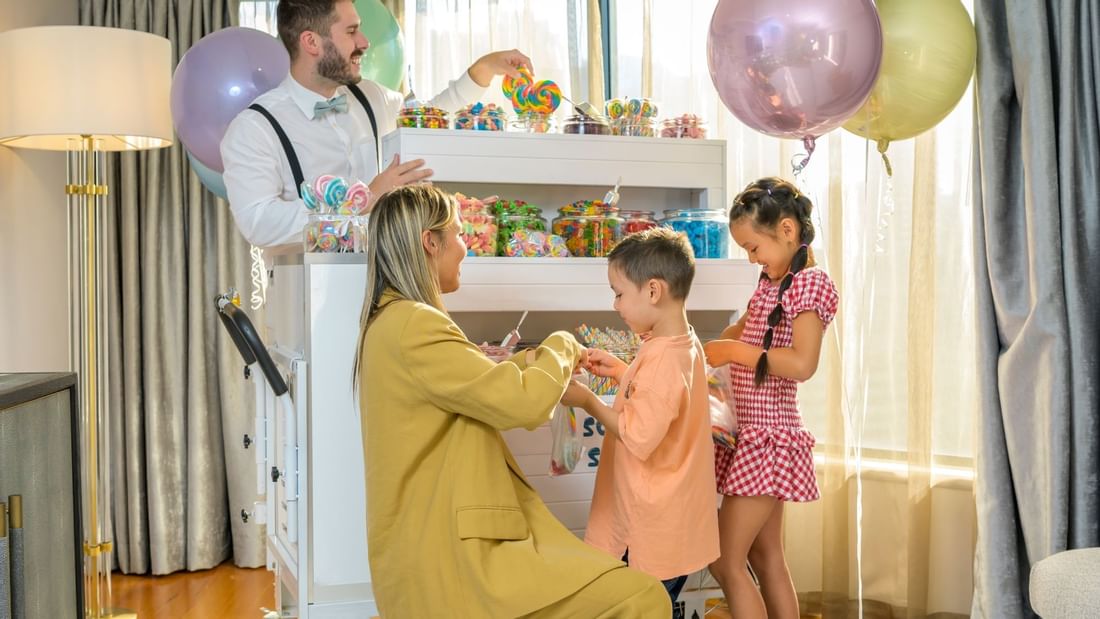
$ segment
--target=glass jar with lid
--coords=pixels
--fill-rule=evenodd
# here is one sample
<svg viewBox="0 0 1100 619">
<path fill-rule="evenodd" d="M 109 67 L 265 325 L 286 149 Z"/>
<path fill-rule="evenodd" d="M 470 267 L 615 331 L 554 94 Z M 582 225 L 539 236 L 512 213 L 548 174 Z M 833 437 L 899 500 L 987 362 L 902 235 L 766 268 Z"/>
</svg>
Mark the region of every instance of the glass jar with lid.
<svg viewBox="0 0 1100 619">
<path fill-rule="evenodd" d="M 658 223 L 654 215 L 651 211 L 641 210 L 621 210 L 620 214 L 623 219 L 623 236 L 625 236 L 638 232 L 657 227 Z"/>
<path fill-rule="evenodd" d="M 655 119 L 651 118 L 626 118 L 618 120 L 618 131 L 617 135 L 639 137 L 655 137 L 657 134 Z"/>
<path fill-rule="evenodd" d="M 595 135 L 611 135 L 611 128 L 607 121 L 601 117 L 592 117 L 579 113 L 566 118 L 563 127 L 563 133 L 568 134 Z"/>
<path fill-rule="evenodd" d="M 722 209 L 703 209 L 685 208 L 666 210 L 662 224 L 675 230 L 686 234 L 692 246 L 696 259 L 728 258 L 730 239 L 727 216 Z"/>
<path fill-rule="evenodd" d="M 454 129 L 459 130 L 504 131 L 507 120 L 505 110 L 491 103 L 487 105 L 479 102 L 461 109 L 454 114 Z"/>
<path fill-rule="evenodd" d="M 704 120 L 698 116 L 693 114 L 686 114 L 678 117 L 666 119 L 662 122 L 662 127 L 660 133 L 661 137 L 671 138 L 706 139 L 706 124 Z"/>
<path fill-rule="evenodd" d="M 397 128 L 414 128 L 449 129 L 449 118 L 447 112 L 438 108 L 426 106 L 404 107 L 400 112 L 397 119 Z"/>
<path fill-rule="evenodd" d="M 367 216 L 311 213 L 303 232 L 303 248 L 306 253 L 361 253 L 366 251 L 366 228 Z"/>
<path fill-rule="evenodd" d="M 497 230 L 497 247 L 496 252 L 498 256 L 517 255 L 514 251 L 509 254 L 509 249 L 515 245 L 512 241 L 517 237 L 517 232 L 525 231 L 546 233 L 549 227 L 546 219 L 542 214 L 540 207 L 520 201 L 499 200 L 493 204 L 492 209 L 496 216 Z"/>
<path fill-rule="evenodd" d="M 556 129 L 557 124 L 556 119 L 552 113 L 529 111 L 524 111 L 517 114 L 516 118 L 510 121 L 509 126 L 511 131 L 527 133 L 553 133 Z"/>
<path fill-rule="evenodd" d="M 463 197 L 459 197 L 460 213 L 462 224 L 462 236 L 467 248 L 467 256 L 495 256 L 497 252 L 497 221 L 495 216 L 487 205 L 479 200 Z"/>
<path fill-rule="evenodd" d="M 619 213 L 618 209 L 601 201 L 579 201 L 559 208 L 559 214 L 552 222 L 553 233 L 563 238 L 572 257 L 605 257 L 621 239 L 623 235 L 623 220 Z"/>
</svg>

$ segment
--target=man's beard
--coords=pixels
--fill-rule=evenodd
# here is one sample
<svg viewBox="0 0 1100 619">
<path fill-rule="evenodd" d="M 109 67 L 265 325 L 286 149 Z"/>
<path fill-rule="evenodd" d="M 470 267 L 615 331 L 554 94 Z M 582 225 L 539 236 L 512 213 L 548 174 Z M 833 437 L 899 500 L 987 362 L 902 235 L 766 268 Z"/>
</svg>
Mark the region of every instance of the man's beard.
<svg viewBox="0 0 1100 619">
<path fill-rule="evenodd" d="M 317 71 L 319 75 L 340 84 L 347 85 L 357 84 L 362 79 L 357 67 L 348 59 L 342 56 L 332 41 L 326 38 L 323 43 L 323 54 L 317 66 Z M 354 55 L 361 56 L 363 52 L 357 51 Z"/>
</svg>

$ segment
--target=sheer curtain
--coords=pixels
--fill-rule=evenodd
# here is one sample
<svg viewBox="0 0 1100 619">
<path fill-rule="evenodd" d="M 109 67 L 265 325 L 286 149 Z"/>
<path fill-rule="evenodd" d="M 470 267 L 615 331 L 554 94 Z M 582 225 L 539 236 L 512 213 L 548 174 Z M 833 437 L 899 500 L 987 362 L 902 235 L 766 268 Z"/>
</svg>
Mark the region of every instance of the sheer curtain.
<svg viewBox="0 0 1100 619">
<path fill-rule="evenodd" d="M 856 607 L 869 617 L 966 615 L 970 608 L 974 535 L 973 478 L 973 430 L 976 400 L 971 181 L 972 101 L 969 92 L 950 116 L 931 132 L 889 147 L 893 176 L 888 176 L 874 145 L 841 129 L 819 139 L 809 166 L 795 178 L 791 160 L 802 152 L 802 144 L 765 137 L 742 125 L 723 107 L 711 83 L 706 62 L 706 34 L 716 0 L 612 0 L 611 96 L 649 96 L 659 102 L 663 117 L 690 112 L 706 117 L 711 138 L 727 139 L 730 197 L 759 176 L 776 175 L 794 180 L 814 202 L 818 231 L 814 251 L 841 291 L 841 310 L 828 334 L 819 371 L 799 390 L 803 420 L 819 440 L 816 452 L 822 501 L 788 505 L 786 528 L 788 558 L 804 612 L 846 617 Z"/>
<path fill-rule="evenodd" d="M 103 295 L 108 327 L 103 334 L 109 350 L 108 394 L 111 423 L 114 536 L 117 567 L 123 572 L 161 574 L 214 567 L 231 556 L 238 566 L 264 565 L 263 529 L 239 517 L 242 510 L 251 510 L 256 499 L 253 453 L 242 446 L 241 437 L 252 429 L 253 404 L 242 381 L 240 356 L 218 323 L 212 303 L 215 294 L 235 285 L 239 290 L 250 280 L 248 247 L 234 225 L 227 205 L 205 190 L 189 169 L 181 144 L 165 150 L 107 156 L 106 174 L 112 190 L 107 198 L 103 224 L 106 273 Z M 172 43 L 174 64 L 202 36 L 237 23 L 237 0 L 184 0 L 154 4 L 137 0 L 80 0 L 78 13 L 81 25 L 132 29 L 167 37 Z"/>
<path fill-rule="evenodd" d="M 598 10 L 589 10 L 596 7 L 596 0 L 559 0 L 552 2 L 529 0 L 405 0 L 404 11 L 405 55 L 412 74 L 412 91 L 424 100 L 445 88 L 449 80 L 455 79 L 479 57 L 491 51 L 516 48 L 531 57 L 536 79 L 548 79 L 557 82 L 564 95 L 572 100 L 602 102 L 602 56 L 598 47 L 590 49 L 590 28 L 599 31 Z M 498 77 L 487 90 L 482 100 L 504 107 L 511 113 L 511 106 L 502 94 Z M 563 104 L 558 112 L 559 116 L 570 114 L 571 105 Z M 597 78 L 590 81 L 590 72 Z"/>
</svg>

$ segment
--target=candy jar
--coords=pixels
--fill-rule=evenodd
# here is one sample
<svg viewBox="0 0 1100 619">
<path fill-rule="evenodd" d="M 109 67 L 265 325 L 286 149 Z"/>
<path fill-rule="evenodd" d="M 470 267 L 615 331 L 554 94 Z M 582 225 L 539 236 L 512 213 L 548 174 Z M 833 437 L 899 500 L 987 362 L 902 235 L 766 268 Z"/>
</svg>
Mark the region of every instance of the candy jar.
<svg viewBox="0 0 1100 619">
<path fill-rule="evenodd" d="M 656 126 L 654 118 L 634 118 L 632 119 L 622 119 L 620 126 L 619 135 L 639 137 L 656 137 Z"/>
<path fill-rule="evenodd" d="M 418 128 L 441 129 L 449 129 L 448 113 L 442 109 L 424 106 L 402 108 L 397 119 L 397 128 Z"/>
<path fill-rule="evenodd" d="M 570 254 L 577 257 L 602 257 L 607 255 L 622 238 L 622 220 L 617 208 L 605 204 L 601 201 L 581 201 L 561 207 L 552 224 L 553 234 L 563 237 Z"/>
<path fill-rule="evenodd" d="M 651 211 L 635 210 L 621 210 L 620 214 L 623 219 L 623 236 L 653 228 L 658 226 L 658 222 Z"/>
<path fill-rule="evenodd" d="M 563 126 L 563 133 L 568 134 L 603 135 L 610 135 L 611 129 L 606 119 L 602 117 L 592 117 L 582 114 L 576 114 L 567 118 Z"/>
<path fill-rule="evenodd" d="M 556 126 L 556 118 L 550 113 L 539 111 L 524 111 L 517 114 L 517 117 L 510 122 L 510 128 L 512 131 L 529 133 L 554 133 Z"/>
<path fill-rule="evenodd" d="M 506 121 L 506 115 L 504 110 L 494 104 L 484 104 L 479 102 L 462 109 L 455 113 L 454 122 L 454 128 L 460 130 L 501 131 L 505 131 Z"/>
<path fill-rule="evenodd" d="M 462 236 L 467 248 L 467 256 L 495 256 L 497 252 L 497 221 L 489 207 L 479 200 L 459 196 L 459 200 L 462 225 Z"/>
<path fill-rule="evenodd" d="M 304 230 L 304 251 L 308 253 L 360 253 L 365 251 L 365 226 L 363 222 L 364 217 L 344 215 L 314 213 L 310 215 Z"/>
<path fill-rule="evenodd" d="M 613 135 L 652 137 L 656 135 L 656 119 L 658 112 L 658 107 L 655 102 L 647 98 L 616 98 L 605 102 L 605 111 L 611 125 L 611 131 Z"/>
<path fill-rule="evenodd" d="M 677 231 L 687 235 L 697 259 L 729 258 L 729 238 L 728 220 L 724 211 L 719 209 L 687 209 L 665 210 L 665 217 L 661 223 Z"/>
<path fill-rule="evenodd" d="M 547 220 L 542 216 L 541 209 L 537 206 L 520 203 L 519 208 L 505 209 L 497 214 L 497 256 L 514 256 L 529 253 L 533 255 L 540 255 L 536 253 L 526 252 L 521 248 L 517 249 L 516 244 L 511 242 L 519 235 L 521 241 L 526 241 L 528 235 L 523 233 L 538 232 L 545 236 L 548 230 Z M 540 241 L 545 244 L 545 237 Z M 533 243 L 530 247 L 534 247 Z"/>
<path fill-rule="evenodd" d="M 706 124 L 700 117 L 693 114 L 685 114 L 675 118 L 670 118 L 663 121 L 660 133 L 661 137 L 671 138 L 706 139 Z"/>
</svg>

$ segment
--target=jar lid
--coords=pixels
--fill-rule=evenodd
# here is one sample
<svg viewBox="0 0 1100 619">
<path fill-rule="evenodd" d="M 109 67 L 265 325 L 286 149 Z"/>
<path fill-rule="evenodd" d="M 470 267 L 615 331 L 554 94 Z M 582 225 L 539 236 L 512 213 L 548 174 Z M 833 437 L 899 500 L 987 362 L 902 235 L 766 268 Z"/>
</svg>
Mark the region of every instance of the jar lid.
<svg viewBox="0 0 1100 619">
<path fill-rule="evenodd" d="M 608 125 L 607 119 L 601 116 L 594 117 L 582 114 L 576 114 L 566 118 L 565 122 L 568 124 L 596 124 L 606 126 Z"/>
<path fill-rule="evenodd" d="M 619 209 L 600 200 L 581 200 L 562 207 L 558 211 L 563 215 L 599 216 L 610 217 L 618 215 Z"/>
<path fill-rule="evenodd" d="M 400 111 L 399 116 L 404 118 L 415 117 L 438 117 L 445 118 L 449 115 L 446 111 L 439 108 L 427 106 L 418 106 L 416 107 L 408 107 L 404 108 Z"/>
<path fill-rule="evenodd" d="M 664 212 L 666 218 L 675 218 L 708 219 L 725 218 L 726 214 L 724 210 L 720 209 L 692 208 L 680 208 L 678 209 L 666 209 Z"/>
</svg>

